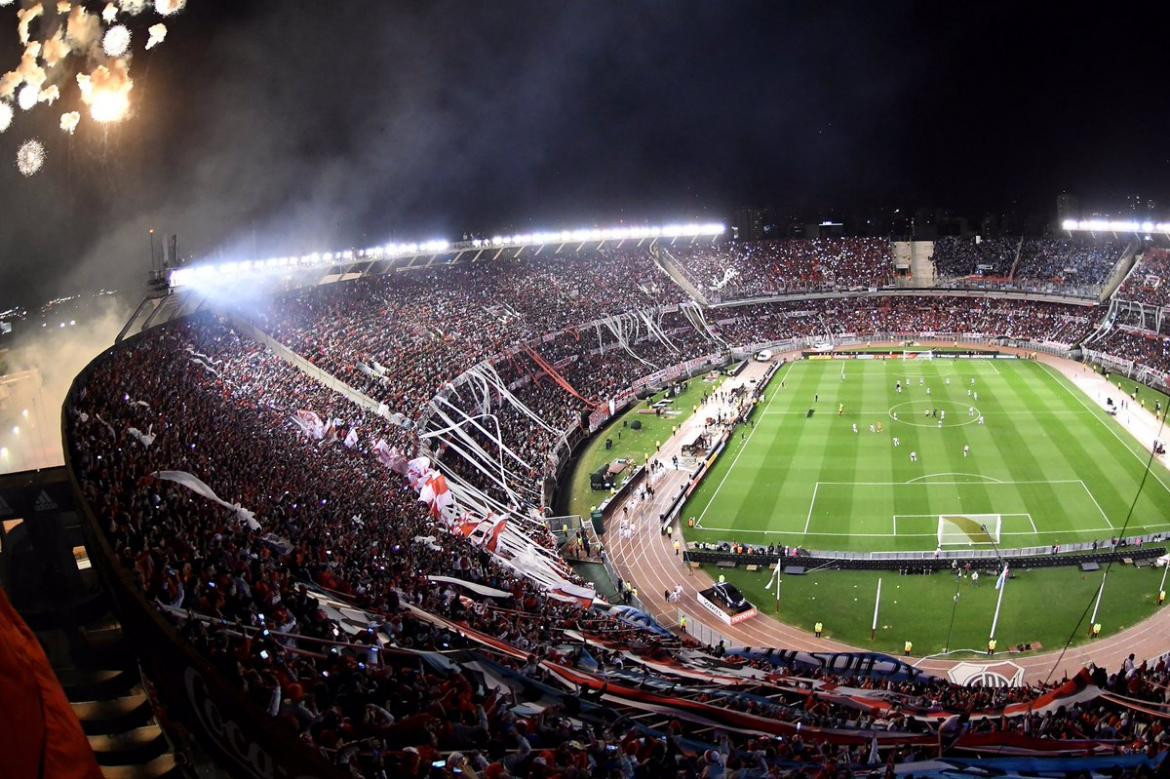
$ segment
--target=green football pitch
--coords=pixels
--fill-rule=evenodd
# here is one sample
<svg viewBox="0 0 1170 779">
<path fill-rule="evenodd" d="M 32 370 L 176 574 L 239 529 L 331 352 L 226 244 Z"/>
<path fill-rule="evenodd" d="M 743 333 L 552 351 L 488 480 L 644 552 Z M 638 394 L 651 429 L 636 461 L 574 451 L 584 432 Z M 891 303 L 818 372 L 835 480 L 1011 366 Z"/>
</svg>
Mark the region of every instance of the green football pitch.
<svg viewBox="0 0 1170 779">
<path fill-rule="evenodd" d="M 771 383 L 751 425 L 738 432 L 684 508 L 682 525 L 694 518 L 696 526 L 685 530 L 688 540 L 796 545 L 815 550 L 864 551 L 933 551 L 939 544 L 940 517 L 945 519 L 944 549 L 1028 547 L 1107 539 L 1119 534 L 1134 503 L 1126 535 L 1170 531 L 1170 473 L 1156 463 L 1135 503 L 1149 454 L 1092 399 L 1049 366 L 1027 359 L 937 359 L 929 360 L 801 360 L 782 367 Z"/>
</svg>

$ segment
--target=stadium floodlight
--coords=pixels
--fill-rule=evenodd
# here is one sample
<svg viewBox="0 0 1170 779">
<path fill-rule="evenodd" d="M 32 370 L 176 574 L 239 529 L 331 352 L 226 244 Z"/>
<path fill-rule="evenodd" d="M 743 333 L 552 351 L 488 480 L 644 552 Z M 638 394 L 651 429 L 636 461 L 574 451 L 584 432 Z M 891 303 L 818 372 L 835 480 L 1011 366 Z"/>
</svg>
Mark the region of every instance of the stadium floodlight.
<svg viewBox="0 0 1170 779">
<path fill-rule="evenodd" d="M 391 243 L 362 250 L 342 250 L 260 260 L 236 260 L 220 263 L 201 263 L 172 271 L 169 276 L 172 286 L 180 287 L 215 281 L 218 276 L 234 277 L 242 274 L 281 273 L 288 268 L 309 268 L 362 258 L 384 259 L 471 249 L 535 246 L 553 243 L 576 243 L 655 239 L 659 238 L 714 237 L 724 234 L 726 229 L 723 223 L 676 223 L 664 225 L 597 227 L 555 231 L 541 230 L 524 233 L 500 234 L 487 239 L 475 239 L 455 244 L 444 239 L 433 239 L 421 242 Z M 1170 231 L 1168 225 L 1150 225 L 1154 231 Z"/>
<path fill-rule="evenodd" d="M 1170 234 L 1170 222 L 1155 222 L 1151 221 L 1091 219 L 1087 220 L 1066 219 L 1062 223 L 1062 229 L 1069 231 L 1100 232 L 1129 233 L 1159 233 Z"/>
</svg>

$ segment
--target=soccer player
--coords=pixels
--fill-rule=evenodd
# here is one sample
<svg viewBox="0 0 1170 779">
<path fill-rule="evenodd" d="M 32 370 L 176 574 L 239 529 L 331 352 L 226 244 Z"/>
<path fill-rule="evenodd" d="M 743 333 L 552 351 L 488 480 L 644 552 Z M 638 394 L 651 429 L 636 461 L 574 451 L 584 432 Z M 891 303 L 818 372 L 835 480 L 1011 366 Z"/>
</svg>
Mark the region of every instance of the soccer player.
<svg viewBox="0 0 1170 779">
<path fill-rule="evenodd" d="M 973 398 L 976 402 L 978 399 L 978 393 L 979 392 L 975 391 L 973 393 Z"/>
<path fill-rule="evenodd" d="M 946 377 L 944 382 L 946 385 L 950 385 L 951 381 L 950 382 L 950 377 Z"/>
<path fill-rule="evenodd" d="M 981 414 L 978 419 L 978 424 L 980 425 L 984 425 L 984 418 Z"/>
<path fill-rule="evenodd" d="M 945 419 L 945 409 L 941 410 L 940 411 L 940 420 L 943 419 Z"/>
<path fill-rule="evenodd" d="M 931 392 L 931 388 L 929 387 L 926 388 L 926 393 L 928 396 L 932 394 Z"/>
<path fill-rule="evenodd" d="M 875 425 L 871 424 L 869 426 L 869 432 L 873 433 L 877 432 L 876 431 Z"/>
<path fill-rule="evenodd" d="M 838 414 L 839 416 L 844 414 L 845 407 L 844 403 L 840 403 L 839 406 L 838 410 Z"/>
<path fill-rule="evenodd" d="M 918 462 L 918 456 L 916 451 L 912 451 L 910 454 L 910 461 L 914 463 Z"/>
<path fill-rule="evenodd" d="M 858 428 L 856 423 L 855 422 L 852 426 L 852 430 L 855 434 L 858 433 Z"/>
<path fill-rule="evenodd" d="M 940 430 L 943 426 L 943 420 L 941 419 L 939 419 L 938 423 L 938 427 Z"/>
<path fill-rule="evenodd" d="M 900 439 L 896 436 L 892 438 L 893 446 L 896 448 L 900 446 Z"/>
<path fill-rule="evenodd" d="M 967 458 L 969 454 L 969 445 L 965 444 L 963 447 L 963 458 Z"/>
<path fill-rule="evenodd" d="M 971 417 L 975 416 L 975 411 L 974 407 L 969 407 L 969 417 Z"/>
<path fill-rule="evenodd" d="M 973 377 L 972 377 L 970 382 L 971 386 L 975 386 L 976 384 L 976 379 Z"/>
<path fill-rule="evenodd" d="M 920 377 L 920 386 L 924 384 L 924 378 L 922 377 Z"/>
<path fill-rule="evenodd" d="M 900 381 L 896 382 L 896 392 L 900 394 L 901 392 L 902 394 L 902 385 Z"/>
</svg>

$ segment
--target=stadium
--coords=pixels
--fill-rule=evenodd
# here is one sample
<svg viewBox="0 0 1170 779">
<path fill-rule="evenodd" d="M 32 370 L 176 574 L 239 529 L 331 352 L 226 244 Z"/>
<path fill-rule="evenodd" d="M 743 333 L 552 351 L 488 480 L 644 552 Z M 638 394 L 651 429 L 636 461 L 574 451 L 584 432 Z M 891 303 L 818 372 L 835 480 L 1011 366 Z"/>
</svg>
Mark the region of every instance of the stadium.
<svg viewBox="0 0 1170 779">
<path fill-rule="evenodd" d="M 858 238 L 745 242 L 731 239 L 720 224 L 685 224 L 501 236 L 171 269 L 168 288 L 142 304 L 118 342 L 79 374 L 64 406 L 66 460 L 92 536 L 94 565 L 115 582 L 124 622 L 145 648 L 147 670 L 174 711 L 246 772 L 293 754 L 319 771 L 417 770 L 418 759 L 481 748 L 514 768 L 531 763 L 546 717 L 558 716 L 568 742 L 626 720 L 632 742 L 664 736 L 700 761 L 767 748 L 780 766 L 801 763 L 801 747 L 849 764 L 943 759 L 970 766 L 1003 754 L 1049 760 L 1088 755 L 1085 765 L 1138 767 L 1146 743 L 1135 724 L 1161 712 L 1146 696 L 1160 678 L 1170 475 L 1160 446 L 1168 364 L 1162 328 L 1167 226 L 1066 224 L 1063 238 L 905 242 Z M 1114 733 L 1052 740 L 1043 734 L 1091 704 L 1125 721 Z M 406 724 L 417 698 L 462 700 L 444 728 L 419 741 Z M 537 735 L 485 713 L 510 697 Z M 1137 661 L 1142 674 L 1112 678 L 1110 670 Z M 542 758 L 575 760 L 571 744 Z"/>
<path fill-rule="evenodd" d="M 1157 99 L 1166 57 L 1159 9 L 1113 5 L 1091 15 L 1026 4 L 665 2 L 314 2 L 310 0 L 0 0 L 0 237 L 0 779 L 1006 779 L 1170 776 L 1170 477 L 1165 420 L 1170 404 L 1170 103 Z"/>
</svg>

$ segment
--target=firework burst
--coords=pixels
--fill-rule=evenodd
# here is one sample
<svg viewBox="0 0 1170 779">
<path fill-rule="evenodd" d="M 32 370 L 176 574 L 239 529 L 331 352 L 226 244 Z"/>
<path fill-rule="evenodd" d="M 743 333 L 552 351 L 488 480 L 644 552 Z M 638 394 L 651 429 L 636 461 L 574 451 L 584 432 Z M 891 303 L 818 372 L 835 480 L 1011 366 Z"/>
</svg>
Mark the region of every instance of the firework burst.
<svg viewBox="0 0 1170 779">
<path fill-rule="evenodd" d="M 60 128 L 69 135 L 73 134 L 80 121 L 81 116 L 80 112 L 74 111 L 62 114 L 60 121 Z"/>
<path fill-rule="evenodd" d="M 17 150 L 16 165 L 21 174 L 27 177 L 35 175 L 41 168 L 45 159 L 45 150 L 42 144 L 33 138 L 23 143 Z"/>
<path fill-rule="evenodd" d="M 124 25 L 116 25 L 109 28 L 103 38 L 103 49 L 108 56 L 113 57 L 120 57 L 126 53 L 130 46 L 131 38 L 131 34 L 128 28 Z"/>
</svg>

